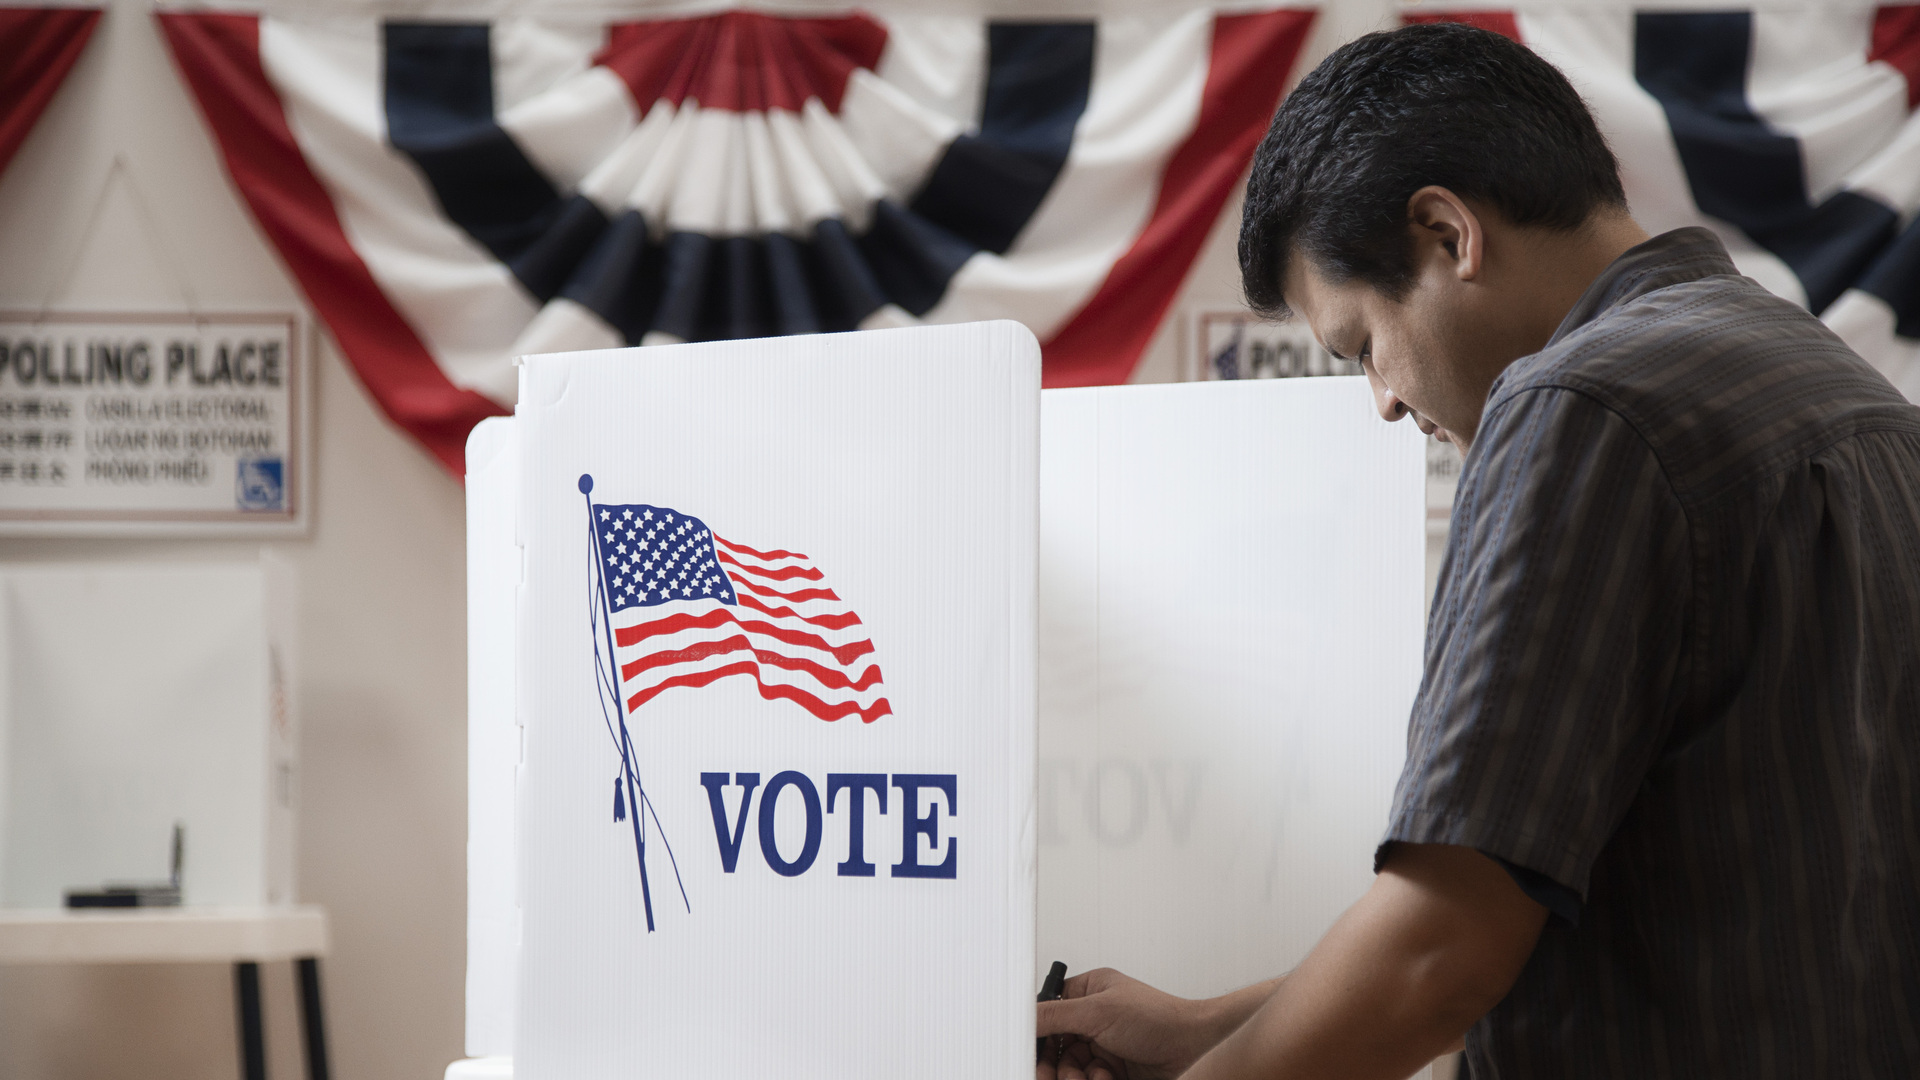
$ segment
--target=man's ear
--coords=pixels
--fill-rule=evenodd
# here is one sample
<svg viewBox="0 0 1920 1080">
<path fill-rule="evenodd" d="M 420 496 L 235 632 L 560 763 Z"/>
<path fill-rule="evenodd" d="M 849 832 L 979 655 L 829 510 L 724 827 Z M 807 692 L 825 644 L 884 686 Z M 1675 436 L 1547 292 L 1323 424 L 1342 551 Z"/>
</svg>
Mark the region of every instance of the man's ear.
<svg viewBox="0 0 1920 1080">
<path fill-rule="evenodd" d="M 1459 196 L 1444 187 L 1429 185 L 1416 191 L 1408 201 L 1408 221 L 1414 247 L 1414 263 L 1418 266 L 1432 262 L 1462 281 L 1473 280 L 1479 275 L 1485 254 L 1485 230 L 1481 219 Z"/>
</svg>

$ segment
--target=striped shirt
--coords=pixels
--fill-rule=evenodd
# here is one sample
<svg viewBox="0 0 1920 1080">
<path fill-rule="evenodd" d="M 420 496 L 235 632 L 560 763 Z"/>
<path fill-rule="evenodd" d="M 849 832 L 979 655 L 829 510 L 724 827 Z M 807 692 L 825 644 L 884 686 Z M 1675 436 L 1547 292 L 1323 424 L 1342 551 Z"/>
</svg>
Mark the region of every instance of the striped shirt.
<svg viewBox="0 0 1920 1080">
<path fill-rule="evenodd" d="M 1627 252 L 1590 287 L 1543 351 L 1515 362 L 1495 383 L 1463 473 L 1427 638 L 1425 670 L 1386 840 L 1473 846 L 1505 863 L 1532 894 L 1567 898 L 1511 992 L 1467 1038 L 1474 1080 L 1564 1077 L 1894 1078 L 1920 1075 L 1920 412 L 1813 317 L 1738 274 L 1714 235 L 1696 228 L 1667 233 Z"/>
</svg>

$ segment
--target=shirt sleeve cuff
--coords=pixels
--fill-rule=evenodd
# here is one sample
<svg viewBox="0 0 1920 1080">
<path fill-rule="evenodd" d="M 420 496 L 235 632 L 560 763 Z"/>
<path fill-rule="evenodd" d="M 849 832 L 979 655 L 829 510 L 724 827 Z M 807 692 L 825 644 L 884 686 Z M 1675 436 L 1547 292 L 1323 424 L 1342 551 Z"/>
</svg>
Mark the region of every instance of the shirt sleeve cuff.
<svg viewBox="0 0 1920 1080">
<path fill-rule="evenodd" d="M 1576 866 L 1576 858 L 1568 852 L 1551 853 L 1555 847 L 1540 837 L 1507 835 L 1512 831 L 1466 816 L 1441 811 L 1404 809 L 1395 815 L 1383 840 L 1375 849 L 1374 872 L 1380 871 L 1390 845 L 1397 843 L 1443 844 L 1473 848 L 1500 864 L 1523 892 L 1549 911 L 1549 925 L 1556 929 L 1577 929 L 1583 904 L 1584 867 Z"/>
</svg>

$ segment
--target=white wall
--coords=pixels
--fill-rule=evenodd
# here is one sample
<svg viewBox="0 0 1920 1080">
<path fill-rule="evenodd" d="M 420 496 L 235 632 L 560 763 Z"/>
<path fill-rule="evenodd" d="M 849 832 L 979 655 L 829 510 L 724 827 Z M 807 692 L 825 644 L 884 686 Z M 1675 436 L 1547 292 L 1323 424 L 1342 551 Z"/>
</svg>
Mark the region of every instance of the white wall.
<svg viewBox="0 0 1920 1080">
<path fill-rule="evenodd" d="M 458 484 L 385 422 L 330 345 L 322 345 L 316 377 L 314 526 L 308 539 L 271 545 L 300 575 L 302 771 L 298 874 L 302 899 L 326 905 L 334 919 L 335 951 L 323 965 L 337 1076 L 354 1080 L 431 1078 L 460 1054 L 464 936 L 464 579 L 462 499 Z M 0 307 L 189 309 L 180 274 L 201 309 L 292 308 L 300 299 L 228 186 L 206 134 L 139 0 L 116 0 L 67 83 L 0 183 Z M 0 968 L 0 1076 L 12 1079 L 227 1077 L 238 1071 L 229 970 L 216 966 Z M 0 561 L 253 559 L 258 545 L 231 541 L 0 540 Z M 270 1065 L 278 1077 L 300 1075 L 292 975 L 280 964 L 265 971 Z M 126 185 L 118 181 L 84 250 L 87 220 L 117 152 L 157 219 L 150 238 Z M 76 255 L 81 257 L 60 295 L 49 297 Z"/>
<path fill-rule="evenodd" d="M 316 380 L 314 524 L 309 538 L 270 545 L 297 568 L 302 593 L 300 894 L 330 909 L 336 949 L 324 966 L 336 1076 L 349 1080 L 429 1080 L 461 1052 L 464 930 L 464 549 L 460 486 L 377 414 L 354 376 L 323 337 Z M 108 0 L 109 13 L 72 75 L 0 183 L 0 309 L 285 309 L 301 304 L 296 291 L 237 199 L 141 0 Z M 229 972 L 213 965 L 138 968 L 0 968 L 0 1076 L 13 1080 L 232 1077 L 236 1067 Z M 1232 250 L 1238 213 L 1228 213 L 1209 240 L 1201 262 L 1141 367 L 1143 381 L 1176 377 L 1188 308 L 1235 303 L 1239 294 Z M 0 562 L 251 559 L 258 548 L 245 542 L 0 540 Z M 282 965 L 267 972 L 270 1066 L 276 1076 L 300 1075 L 292 983 Z M 1342 0 L 1325 12 L 1298 70 L 1305 71 L 1340 40 L 1386 23 L 1391 8 L 1380 0 Z M 126 166 L 95 218 L 94 209 L 116 154 Z"/>
</svg>

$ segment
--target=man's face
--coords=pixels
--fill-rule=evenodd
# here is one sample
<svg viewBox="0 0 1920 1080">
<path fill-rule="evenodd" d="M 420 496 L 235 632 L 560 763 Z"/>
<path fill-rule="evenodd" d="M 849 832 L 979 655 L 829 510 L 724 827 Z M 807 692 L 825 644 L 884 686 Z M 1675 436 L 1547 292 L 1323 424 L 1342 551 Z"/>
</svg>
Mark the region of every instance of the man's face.
<svg viewBox="0 0 1920 1080">
<path fill-rule="evenodd" d="M 1476 290 L 1463 289 L 1457 275 L 1437 260 L 1418 261 L 1415 282 L 1403 300 L 1389 300 L 1371 286 L 1355 281 L 1333 284 L 1297 249 L 1291 257 L 1287 278 L 1286 302 L 1334 356 L 1360 363 L 1369 380 L 1381 415 L 1390 422 L 1409 416 L 1421 430 L 1467 448 L 1476 433 L 1491 383 L 1513 357 L 1486 333 Z"/>
</svg>

